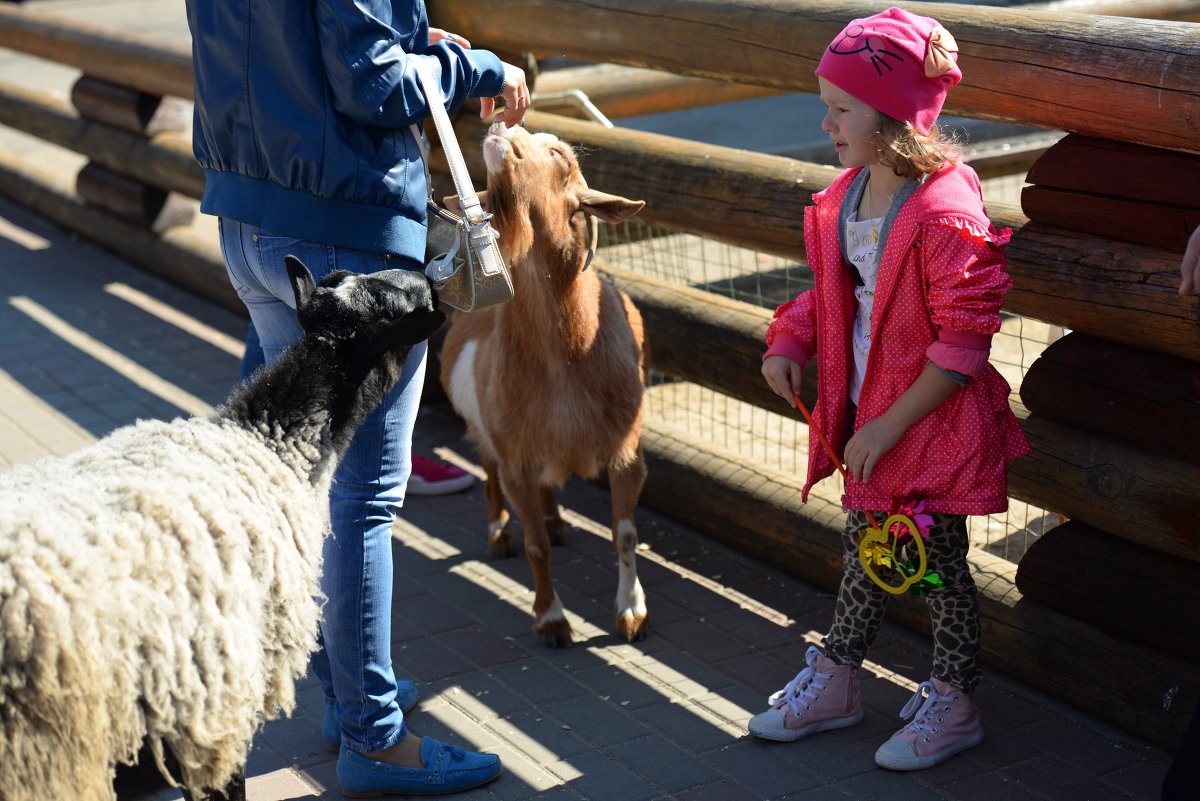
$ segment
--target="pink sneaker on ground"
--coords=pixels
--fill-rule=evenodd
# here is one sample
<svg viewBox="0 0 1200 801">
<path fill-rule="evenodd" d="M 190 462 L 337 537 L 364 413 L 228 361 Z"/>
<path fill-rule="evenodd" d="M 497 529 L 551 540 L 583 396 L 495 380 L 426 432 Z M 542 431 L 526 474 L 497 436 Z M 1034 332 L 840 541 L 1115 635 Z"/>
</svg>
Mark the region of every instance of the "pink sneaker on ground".
<svg viewBox="0 0 1200 801">
<path fill-rule="evenodd" d="M 461 491 L 472 485 L 475 480 L 474 476 L 461 469 L 448 464 L 431 460 L 413 453 L 411 457 L 412 463 L 412 470 L 407 486 L 407 495 L 440 495 Z"/>
<path fill-rule="evenodd" d="M 954 686 L 935 678 L 927 682 L 922 682 L 914 695 L 901 711 L 900 718 L 914 716 L 912 721 L 896 733 L 878 749 L 875 755 L 876 764 L 884 768 L 903 771 L 924 769 L 939 764 L 955 754 L 979 744 L 984 738 L 978 706 L 972 697 Z"/>
<path fill-rule="evenodd" d="M 768 698 L 770 709 L 751 718 L 748 725 L 750 733 L 761 738 L 777 741 L 794 741 L 816 732 L 846 727 L 859 723 L 864 715 L 857 679 L 857 667 L 839 665 L 828 659 L 817 646 L 809 646 L 806 655 L 806 667 L 783 689 Z"/>
</svg>

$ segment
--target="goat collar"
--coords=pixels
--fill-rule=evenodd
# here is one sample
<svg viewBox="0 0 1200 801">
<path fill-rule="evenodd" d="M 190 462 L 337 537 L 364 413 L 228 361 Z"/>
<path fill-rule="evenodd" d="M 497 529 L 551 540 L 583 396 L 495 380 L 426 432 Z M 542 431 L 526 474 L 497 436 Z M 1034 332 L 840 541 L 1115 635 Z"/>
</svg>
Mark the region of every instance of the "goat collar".
<svg viewBox="0 0 1200 801">
<path fill-rule="evenodd" d="M 599 221 L 597 217 L 584 212 L 586 221 L 588 228 L 588 252 L 581 272 L 587 271 L 595 255 L 598 237 L 598 231 Z"/>
</svg>

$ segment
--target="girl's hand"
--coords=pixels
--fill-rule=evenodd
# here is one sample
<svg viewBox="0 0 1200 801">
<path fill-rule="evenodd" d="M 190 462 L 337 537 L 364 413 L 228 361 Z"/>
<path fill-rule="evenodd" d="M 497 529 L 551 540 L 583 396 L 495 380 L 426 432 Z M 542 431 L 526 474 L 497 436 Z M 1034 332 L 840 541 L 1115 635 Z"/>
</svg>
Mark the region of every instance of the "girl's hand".
<svg viewBox="0 0 1200 801">
<path fill-rule="evenodd" d="M 430 27 L 429 32 L 429 44 L 433 45 L 439 42 L 447 39 L 452 41 L 467 49 L 471 47 L 470 42 L 460 35 L 449 32 L 439 28 Z"/>
<path fill-rule="evenodd" d="M 496 115 L 496 121 L 504 123 L 508 127 L 514 127 L 520 124 L 530 105 L 530 98 L 524 70 L 511 64 L 503 63 L 505 76 L 501 94 L 505 102 L 505 108 Z M 485 120 L 495 112 L 496 105 L 494 97 L 481 98 L 480 117 Z"/>
<path fill-rule="evenodd" d="M 865 423 L 850 439 L 845 450 L 846 467 L 855 481 L 862 483 L 868 482 L 875 465 L 899 440 L 905 430 L 892 425 L 885 415 Z"/>
<path fill-rule="evenodd" d="M 781 355 L 773 355 L 768 357 L 763 361 L 761 370 L 766 382 L 773 392 L 785 399 L 791 408 L 796 408 L 794 396 L 799 394 L 801 386 L 803 366 L 793 360 Z"/>
</svg>

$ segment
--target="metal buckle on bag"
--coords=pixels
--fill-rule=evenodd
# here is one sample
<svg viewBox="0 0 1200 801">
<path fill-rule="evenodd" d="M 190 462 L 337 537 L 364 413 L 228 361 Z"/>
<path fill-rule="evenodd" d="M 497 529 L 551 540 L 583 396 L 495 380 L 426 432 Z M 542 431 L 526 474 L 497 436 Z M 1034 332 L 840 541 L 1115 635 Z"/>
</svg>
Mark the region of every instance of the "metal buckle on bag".
<svg viewBox="0 0 1200 801">
<path fill-rule="evenodd" d="M 495 239 L 499 238 L 499 233 L 490 226 L 491 214 L 483 211 L 480 215 L 468 221 L 464 219 L 463 224 L 468 240 L 469 255 L 468 260 L 473 263 L 478 261 L 482 272 L 486 275 L 494 275 L 501 271 L 500 267 L 494 263 L 494 259 L 487 258 L 485 254 L 488 248 L 492 247 Z"/>
<path fill-rule="evenodd" d="M 425 273 L 430 280 L 436 283 L 442 283 L 452 278 L 456 273 L 458 269 L 455 264 L 455 259 L 461 247 L 462 238 L 460 234 L 454 238 L 454 242 L 450 250 L 432 257 L 426 266 Z"/>
</svg>

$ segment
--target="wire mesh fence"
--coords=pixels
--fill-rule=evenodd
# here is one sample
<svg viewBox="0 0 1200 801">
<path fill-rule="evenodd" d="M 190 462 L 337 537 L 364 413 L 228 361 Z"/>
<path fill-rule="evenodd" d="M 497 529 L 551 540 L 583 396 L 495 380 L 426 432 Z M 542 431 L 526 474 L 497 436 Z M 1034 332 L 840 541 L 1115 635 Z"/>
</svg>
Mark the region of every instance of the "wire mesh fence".
<svg viewBox="0 0 1200 801">
<path fill-rule="evenodd" d="M 617 226 L 602 226 L 600 244 L 605 262 L 622 269 L 704 290 L 771 310 L 812 286 L 811 272 L 806 264 L 643 223 L 635 217 Z M 808 453 L 808 428 L 802 421 L 742 402 L 718 392 L 652 370 L 648 383 L 648 418 L 667 428 L 675 428 L 772 470 L 801 476 L 806 469 Z M 1062 521 L 1058 515 L 1011 498 L 1006 513 L 969 519 L 971 545 L 1016 564 L 1034 540 Z M 1026 371 L 1046 347 L 1062 334 L 1061 329 L 1033 319 L 1004 314 L 1001 330 L 993 339 L 991 360 L 1017 394 Z M 1020 196 L 1021 176 L 985 180 L 985 196 L 1012 202 Z"/>
</svg>

